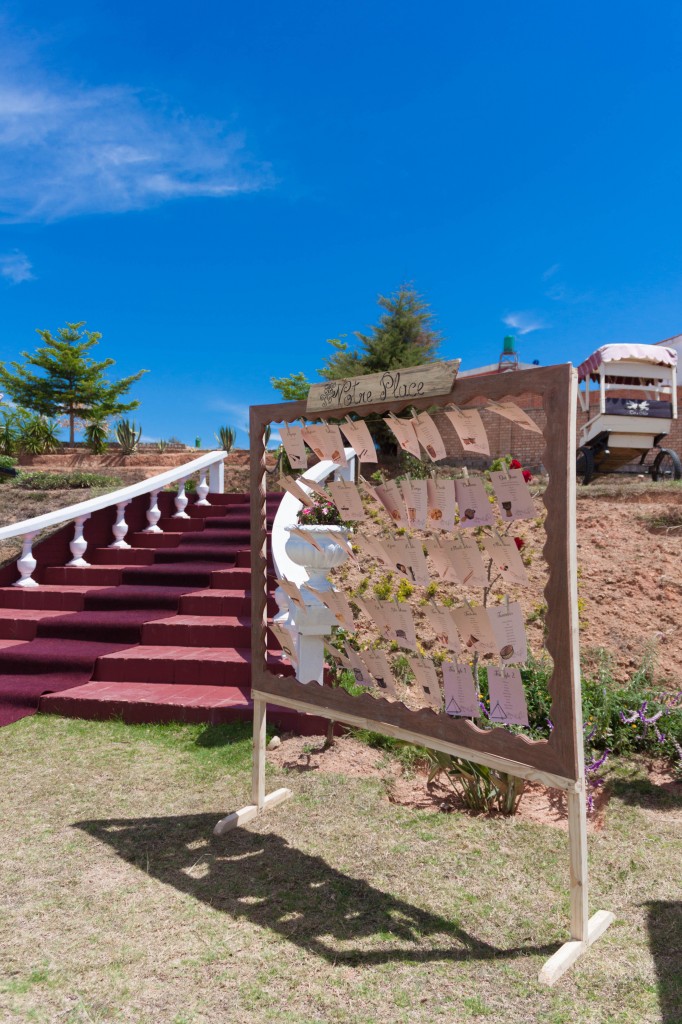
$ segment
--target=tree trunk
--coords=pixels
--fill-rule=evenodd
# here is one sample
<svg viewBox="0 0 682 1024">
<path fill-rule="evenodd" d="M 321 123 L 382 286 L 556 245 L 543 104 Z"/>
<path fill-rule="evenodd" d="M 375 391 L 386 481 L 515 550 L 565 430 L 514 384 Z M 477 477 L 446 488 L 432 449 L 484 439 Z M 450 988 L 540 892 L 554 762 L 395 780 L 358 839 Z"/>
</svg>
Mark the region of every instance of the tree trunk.
<svg viewBox="0 0 682 1024">
<path fill-rule="evenodd" d="M 69 412 L 69 443 L 72 448 L 75 443 L 75 414 L 72 408 Z"/>
</svg>

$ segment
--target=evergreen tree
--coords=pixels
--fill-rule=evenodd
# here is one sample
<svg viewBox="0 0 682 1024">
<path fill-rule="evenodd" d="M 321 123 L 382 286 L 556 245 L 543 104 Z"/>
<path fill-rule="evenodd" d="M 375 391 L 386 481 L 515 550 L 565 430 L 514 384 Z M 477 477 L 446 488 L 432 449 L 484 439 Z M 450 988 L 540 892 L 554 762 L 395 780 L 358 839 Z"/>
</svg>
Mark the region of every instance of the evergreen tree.
<svg viewBox="0 0 682 1024">
<path fill-rule="evenodd" d="M 13 372 L 0 362 L 0 385 L 18 405 L 48 417 L 67 417 L 70 443 L 74 442 L 76 420 L 88 422 L 122 414 L 139 407 L 139 400 L 121 401 L 132 385 L 148 371 L 142 370 L 135 374 L 117 381 L 107 381 L 104 372 L 116 362 L 111 357 L 97 363 L 88 353 L 100 341 L 101 333 L 82 330 L 85 322 L 77 322 L 58 329 L 56 338 L 47 330 L 36 330 L 45 343 L 32 354 L 22 352 L 25 364 L 10 362 Z M 31 367 L 43 370 L 42 374 L 33 373 Z"/>
</svg>

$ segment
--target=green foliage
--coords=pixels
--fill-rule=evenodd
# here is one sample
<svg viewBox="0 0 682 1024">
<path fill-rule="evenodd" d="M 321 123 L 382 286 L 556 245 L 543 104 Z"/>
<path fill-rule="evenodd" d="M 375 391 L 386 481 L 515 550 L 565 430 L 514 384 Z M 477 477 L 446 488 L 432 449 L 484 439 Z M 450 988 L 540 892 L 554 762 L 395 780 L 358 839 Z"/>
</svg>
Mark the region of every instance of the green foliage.
<svg viewBox="0 0 682 1024">
<path fill-rule="evenodd" d="M 137 451 L 142 433 L 142 426 L 138 428 L 134 421 L 130 421 L 126 418 L 117 423 L 115 429 L 115 433 L 123 455 L 128 456 L 132 455 Z"/>
<path fill-rule="evenodd" d="M 398 603 L 403 603 L 409 599 L 414 592 L 414 587 L 407 579 L 401 579 L 396 590 L 396 599 Z"/>
<path fill-rule="evenodd" d="M 298 513 L 298 521 L 300 525 L 344 526 L 349 527 L 349 523 L 342 519 L 337 507 L 330 501 L 325 501 L 316 495 L 311 495 L 309 505 L 301 508 Z"/>
<path fill-rule="evenodd" d="M 389 600 L 393 589 L 393 573 L 386 573 L 373 587 L 373 591 L 376 597 L 380 600 Z"/>
<path fill-rule="evenodd" d="M 230 426 L 221 426 L 216 434 L 214 435 L 219 444 L 221 449 L 228 453 L 233 450 L 236 438 L 236 429 Z"/>
<path fill-rule="evenodd" d="M 106 450 L 109 431 L 104 415 L 95 415 L 87 424 L 84 431 L 84 436 L 87 447 L 94 454 L 103 454 Z"/>
<path fill-rule="evenodd" d="M 140 405 L 138 401 L 125 402 L 121 400 L 135 382 L 139 380 L 146 370 L 110 383 L 105 377 L 105 371 L 116 362 L 110 358 L 97 362 L 90 357 L 89 352 L 100 341 L 101 333 L 82 330 L 85 322 L 77 322 L 58 329 L 56 338 L 47 330 L 37 330 L 44 343 L 32 354 L 21 352 L 26 363 L 11 362 L 13 372 L 0 362 L 0 387 L 20 405 L 45 417 L 67 417 L 70 441 L 74 441 L 76 419 L 84 422 L 129 411 Z M 39 374 L 33 373 L 33 368 L 40 370 Z"/>
<path fill-rule="evenodd" d="M 163 454 L 168 447 L 169 442 L 160 438 L 157 443 L 157 449 L 159 453 Z"/>
<path fill-rule="evenodd" d="M 409 684 L 414 678 L 414 674 L 411 669 L 410 664 L 406 655 L 401 653 L 392 660 L 392 668 L 395 679 L 402 684 Z"/>
<path fill-rule="evenodd" d="M 123 485 L 122 480 L 117 477 L 85 472 L 60 473 L 54 472 L 30 472 L 23 473 L 18 477 L 16 486 L 26 490 L 39 491 L 45 491 L 75 489 L 100 488 L 113 490 Z"/>
<path fill-rule="evenodd" d="M 400 450 L 400 469 L 401 475 L 408 475 L 416 479 L 427 479 L 431 477 L 431 466 L 415 457 L 405 450 Z"/>
<path fill-rule="evenodd" d="M 303 372 L 293 373 L 287 377 L 278 378 L 272 377 L 269 381 L 275 390 L 279 391 L 284 401 L 302 401 L 307 399 L 311 384 Z"/>
<path fill-rule="evenodd" d="M 510 815 L 514 814 L 518 808 L 523 793 L 524 785 L 523 780 L 480 764 L 429 749 L 427 753 L 430 765 L 429 782 L 433 781 L 437 776 L 445 777 L 457 794 L 471 811 L 488 813 L 495 810 L 503 814 Z"/>
<path fill-rule="evenodd" d="M 16 472 L 14 468 L 16 465 L 17 460 L 10 456 L 6 455 L 0 455 L 0 485 L 5 483 L 15 476 Z"/>
<path fill-rule="evenodd" d="M 58 436 L 58 424 L 40 415 L 26 414 L 19 419 L 17 442 L 17 449 L 28 454 L 37 455 L 57 451 L 61 446 Z"/>
</svg>

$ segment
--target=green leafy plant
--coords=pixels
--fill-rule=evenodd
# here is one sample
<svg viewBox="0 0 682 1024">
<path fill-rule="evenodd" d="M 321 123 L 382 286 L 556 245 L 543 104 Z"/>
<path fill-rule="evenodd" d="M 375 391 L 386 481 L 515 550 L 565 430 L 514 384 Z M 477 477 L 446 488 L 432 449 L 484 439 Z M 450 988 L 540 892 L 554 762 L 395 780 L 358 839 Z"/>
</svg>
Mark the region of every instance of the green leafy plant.
<svg viewBox="0 0 682 1024">
<path fill-rule="evenodd" d="M 215 436 L 222 450 L 228 453 L 233 450 L 236 438 L 236 429 L 230 426 L 221 426 Z"/>
<path fill-rule="evenodd" d="M 130 421 L 127 419 L 123 419 L 116 424 L 115 433 L 123 455 L 128 456 L 132 455 L 137 451 L 142 433 L 142 426 L 138 428 L 134 421 Z"/>
<path fill-rule="evenodd" d="M 517 810 L 524 791 L 524 780 L 479 764 L 436 751 L 428 750 L 427 754 L 430 767 L 428 782 L 432 782 L 439 776 L 444 777 L 467 807 L 472 811 L 489 813 L 495 810 L 506 815 L 513 815 Z"/>
<path fill-rule="evenodd" d="M 103 454 L 107 448 L 107 442 L 109 434 L 109 429 L 104 417 L 99 415 L 94 417 L 88 422 L 84 431 L 84 435 L 87 447 L 94 454 Z"/>
<path fill-rule="evenodd" d="M 326 501 L 316 495 L 311 495 L 310 505 L 302 507 L 298 513 L 297 520 L 300 525 L 347 526 L 351 526 L 348 522 L 342 519 L 336 506 L 330 501 Z"/>
<path fill-rule="evenodd" d="M 396 590 L 396 599 L 398 603 L 403 603 L 409 599 L 414 592 L 414 586 L 407 580 L 401 579 Z"/>
<path fill-rule="evenodd" d="M 75 489 L 100 488 L 113 490 L 122 486 L 123 481 L 117 477 L 85 472 L 61 473 L 39 472 L 24 472 L 17 479 L 16 486 L 22 489 L 34 491 L 45 491 Z"/>
<path fill-rule="evenodd" d="M 373 591 L 376 597 L 380 600 L 390 600 L 393 588 L 393 573 L 386 573 L 373 587 Z"/>
<path fill-rule="evenodd" d="M 58 435 L 59 427 L 57 423 L 40 415 L 26 414 L 18 418 L 17 449 L 28 454 L 36 455 L 49 453 L 58 450 L 61 446 Z"/>
<path fill-rule="evenodd" d="M 169 442 L 160 438 L 157 443 L 157 449 L 160 454 L 162 454 L 167 450 Z"/>
</svg>

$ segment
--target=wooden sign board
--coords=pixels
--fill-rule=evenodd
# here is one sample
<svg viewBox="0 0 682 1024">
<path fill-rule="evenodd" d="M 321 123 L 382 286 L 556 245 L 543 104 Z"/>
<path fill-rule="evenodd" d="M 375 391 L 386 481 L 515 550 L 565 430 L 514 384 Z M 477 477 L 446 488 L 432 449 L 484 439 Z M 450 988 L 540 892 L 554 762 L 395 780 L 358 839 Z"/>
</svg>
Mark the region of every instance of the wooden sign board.
<svg viewBox="0 0 682 1024">
<path fill-rule="evenodd" d="M 312 385 L 307 400 L 306 413 L 309 418 L 312 414 L 327 413 L 334 411 L 355 411 L 361 407 L 381 402 L 402 400 L 408 404 L 419 399 L 449 394 L 453 387 L 461 360 L 450 360 L 430 363 L 418 366 L 330 381 Z"/>
<path fill-rule="evenodd" d="M 265 725 L 266 703 L 302 711 L 379 732 L 564 790 L 567 796 L 570 858 L 571 937 L 545 965 L 539 979 L 551 985 L 615 919 L 612 914 L 601 910 L 588 919 L 586 801 L 578 637 L 575 488 L 577 373 L 569 364 L 455 380 L 458 361 L 319 385 L 311 389 L 311 400 L 250 407 L 251 478 L 252 693 L 254 709 L 253 803 L 221 820 L 215 830 L 218 835 L 253 818 L 290 795 L 288 789 L 265 794 Z M 500 728 L 483 729 L 466 718 L 452 718 L 428 708 L 414 711 L 398 701 L 390 702 L 367 693 L 354 696 L 342 689 L 302 682 L 273 672 L 266 661 L 267 615 L 267 532 L 265 427 L 272 422 L 289 423 L 316 413 L 318 419 L 332 418 L 341 411 L 363 415 L 397 413 L 409 407 L 419 411 L 454 402 L 460 407 L 482 398 L 494 403 L 530 394 L 538 397 L 545 417 L 543 461 L 549 480 L 542 499 L 547 510 L 545 555 L 549 577 L 544 592 L 546 600 L 546 649 L 554 664 L 549 682 L 553 730 L 548 738 L 535 740 Z"/>
</svg>

